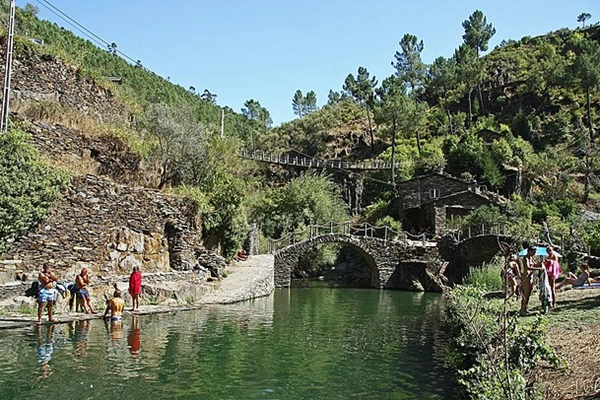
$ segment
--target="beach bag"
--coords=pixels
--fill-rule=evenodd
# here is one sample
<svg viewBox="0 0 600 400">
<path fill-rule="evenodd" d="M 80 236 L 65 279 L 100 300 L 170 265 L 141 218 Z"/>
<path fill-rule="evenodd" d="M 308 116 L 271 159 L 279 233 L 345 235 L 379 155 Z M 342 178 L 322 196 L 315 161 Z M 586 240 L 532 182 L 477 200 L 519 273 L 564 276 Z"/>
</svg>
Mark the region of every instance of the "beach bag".
<svg viewBox="0 0 600 400">
<path fill-rule="evenodd" d="M 33 281 L 31 285 L 25 292 L 25 296 L 37 298 L 39 293 L 39 282 L 37 281 Z"/>
</svg>

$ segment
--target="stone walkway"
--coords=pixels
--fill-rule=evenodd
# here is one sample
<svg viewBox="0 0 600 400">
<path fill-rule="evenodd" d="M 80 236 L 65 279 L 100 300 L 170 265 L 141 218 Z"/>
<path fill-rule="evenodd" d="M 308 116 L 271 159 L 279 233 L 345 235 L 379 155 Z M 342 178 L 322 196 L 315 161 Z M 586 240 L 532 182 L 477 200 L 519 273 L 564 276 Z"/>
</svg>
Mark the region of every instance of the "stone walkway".
<svg viewBox="0 0 600 400">
<path fill-rule="evenodd" d="M 225 278 L 211 283 L 212 289 L 204 296 L 193 303 L 175 306 L 143 305 L 134 314 L 143 315 L 148 314 L 197 309 L 209 304 L 229 304 L 269 295 L 274 289 L 273 273 L 274 259 L 272 255 L 256 255 L 243 262 L 235 262 L 225 269 Z M 36 316 L 14 314 L 10 315 L 0 315 L 0 330 L 5 329 L 17 328 L 35 324 L 37 320 Z M 63 312 L 54 314 L 60 323 L 101 318 L 102 313 L 93 315 L 80 313 Z M 42 322 L 46 323 L 47 317 L 45 310 Z M 131 311 L 125 311 L 124 314 L 131 314 Z"/>
</svg>

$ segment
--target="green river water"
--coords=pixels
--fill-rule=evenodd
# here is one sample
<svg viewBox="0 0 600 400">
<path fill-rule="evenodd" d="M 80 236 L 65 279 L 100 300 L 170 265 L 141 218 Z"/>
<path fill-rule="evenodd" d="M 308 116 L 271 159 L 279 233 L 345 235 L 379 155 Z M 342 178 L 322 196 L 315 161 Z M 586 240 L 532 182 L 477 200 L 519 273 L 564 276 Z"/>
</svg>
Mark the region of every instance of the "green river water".
<svg viewBox="0 0 600 400">
<path fill-rule="evenodd" d="M 454 399 L 452 374 L 442 366 L 447 335 L 443 322 L 443 300 L 441 295 L 360 289 L 321 288 L 278 290 L 268 297 L 226 306 L 209 306 L 193 311 L 138 316 L 126 315 L 121 328 L 100 320 L 0 331 L 0 399 L 145 399 L 281 399 Z"/>
</svg>

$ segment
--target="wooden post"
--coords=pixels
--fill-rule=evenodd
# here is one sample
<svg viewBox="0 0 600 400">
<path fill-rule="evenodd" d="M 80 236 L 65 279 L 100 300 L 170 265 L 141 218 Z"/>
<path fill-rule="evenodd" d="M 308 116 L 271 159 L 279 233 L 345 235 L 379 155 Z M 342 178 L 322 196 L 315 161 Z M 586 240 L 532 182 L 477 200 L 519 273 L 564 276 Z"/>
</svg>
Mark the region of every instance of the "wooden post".
<svg viewBox="0 0 600 400">
<path fill-rule="evenodd" d="M 330 221 L 330 234 L 333 234 L 333 221 Z"/>
<path fill-rule="evenodd" d="M 471 235 L 471 227 L 469 227 L 468 230 L 468 238 L 469 238 L 473 237 Z"/>
<path fill-rule="evenodd" d="M 387 241 L 388 239 L 387 240 L 388 236 L 388 228 L 386 225 L 384 228 L 384 240 Z"/>
<path fill-rule="evenodd" d="M 367 236 L 368 235 L 367 230 L 367 224 L 365 221 L 364 226 L 364 236 Z"/>
</svg>

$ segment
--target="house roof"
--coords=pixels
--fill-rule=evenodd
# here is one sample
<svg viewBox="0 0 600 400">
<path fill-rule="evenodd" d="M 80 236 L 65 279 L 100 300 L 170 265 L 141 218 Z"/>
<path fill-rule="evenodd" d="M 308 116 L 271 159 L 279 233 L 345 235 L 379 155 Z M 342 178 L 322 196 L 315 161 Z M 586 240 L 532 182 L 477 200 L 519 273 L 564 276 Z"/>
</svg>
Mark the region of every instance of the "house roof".
<svg viewBox="0 0 600 400">
<path fill-rule="evenodd" d="M 448 174 L 440 173 L 430 173 L 432 174 L 423 175 L 415 177 L 405 181 L 399 183 L 398 185 L 402 185 L 406 183 L 421 180 L 435 176 L 441 177 L 450 180 L 456 181 L 464 184 L 467 185 L 472 184 L 463 180 L 452 176 Z"/>
<path fill-rule="evenodd" d="M 458 197 L 462 197 L 466 196 L 475 197 L 483 200 L 491 204 L 493 201 L 489 197 L 479 193 L 469 190 L 464 190 L 464 191 L 452 193 L 452 194 L 435 199 L 425 204 L 444 203 L 453 198 Z"/>
</svg>

